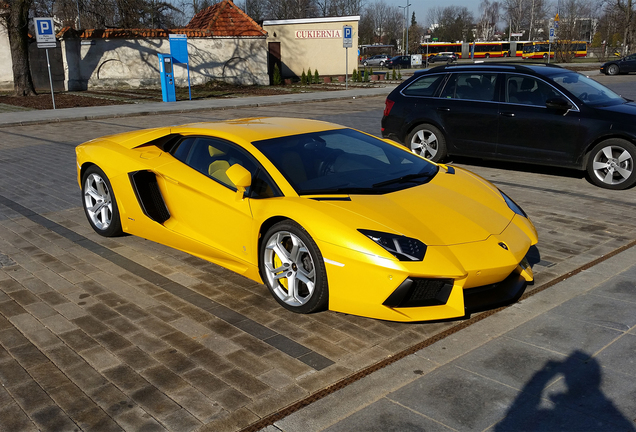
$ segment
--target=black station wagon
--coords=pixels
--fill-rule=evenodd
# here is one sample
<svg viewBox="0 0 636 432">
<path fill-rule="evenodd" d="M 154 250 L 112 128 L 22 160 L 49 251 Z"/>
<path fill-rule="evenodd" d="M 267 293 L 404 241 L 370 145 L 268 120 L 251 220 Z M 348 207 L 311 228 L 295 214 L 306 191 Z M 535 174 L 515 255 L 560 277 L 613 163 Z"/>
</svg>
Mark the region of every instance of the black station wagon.
<svg viewBox="0 0 636 432">
<path fill-rule="evenodd" d="M 443 161 L 449 154 L 571 168 L 585 170 L 594 184 L 607 189 L 626 189 L 636 184 L 636 104 L 584 75 L 553 65 L 523 65 L 511 63 L 485 63 L 481 64 L 442 66 L 416 73 L 387 96 L 382 123 L 382 135 L 402 143 L 414 152 L 437 162 Z"/>
</svg>

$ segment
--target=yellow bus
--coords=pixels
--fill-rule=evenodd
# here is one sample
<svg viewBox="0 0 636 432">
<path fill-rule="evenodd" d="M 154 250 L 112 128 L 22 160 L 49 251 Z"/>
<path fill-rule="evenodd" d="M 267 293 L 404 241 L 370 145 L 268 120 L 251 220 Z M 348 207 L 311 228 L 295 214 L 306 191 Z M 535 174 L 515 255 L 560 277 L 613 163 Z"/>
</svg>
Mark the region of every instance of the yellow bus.
<svg viewBox="0 0 636 432">
<path fill-rule="evenodd" d="M 548 59 L 546 58 L 554 59 L 555 51 L 570 52 L 576 57 L 587 57 L 587 43 L 584 41 L 567 41 L 563 40 L 550 44 L 546 41 L 536 42 L 538 41 L 524 43 L 522 59 Z"/>
<path fill-rule="evenodd" d="M 442 52 L 452 52 L 458 57 L 456 58 L 461 58 L 462 50 L 462 43 L 433 42 L 428 44 L 421 44 L 420 51 L 425 59 L 428 52 L 428 57 L 436 55 Z"/>
</svg>

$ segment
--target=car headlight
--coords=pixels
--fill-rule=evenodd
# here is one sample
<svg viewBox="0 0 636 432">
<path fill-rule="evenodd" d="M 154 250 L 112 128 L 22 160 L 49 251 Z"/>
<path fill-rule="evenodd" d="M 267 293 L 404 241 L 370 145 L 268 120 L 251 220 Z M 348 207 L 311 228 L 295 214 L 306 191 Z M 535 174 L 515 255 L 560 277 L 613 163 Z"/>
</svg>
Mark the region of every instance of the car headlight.
<svg viewBox="0 0 636 432">
<path fill-rule="evenodd" d="M 427 247 L 424 243 L 419 240 L 404 236 L 370 230 L 360 229 L 358 231 L 365 235 L 401 261 L 422 261 L 425 255 Z"/>
<path fill-rule="evenodd" d="M 500 189 L 499 191 L 510 209 L 515 213 L 522 216 L 526 218 L 528 218 L 527 214 L 509 197 L 503 192 Z"/>
</svg>

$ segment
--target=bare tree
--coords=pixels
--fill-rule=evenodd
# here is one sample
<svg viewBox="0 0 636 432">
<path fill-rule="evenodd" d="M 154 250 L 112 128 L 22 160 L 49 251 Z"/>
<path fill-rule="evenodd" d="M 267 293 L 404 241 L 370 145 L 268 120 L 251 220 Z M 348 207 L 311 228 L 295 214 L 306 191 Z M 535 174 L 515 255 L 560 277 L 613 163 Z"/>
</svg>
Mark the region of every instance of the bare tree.
<svg viewBox="0 0 636 432">
<path fill-rule="evenodd" d="M 629 54 L 630 47 L 633 47 L 634 43 L 634 17 L 635 13 L 632 0 L 616 0 L 616 6 L 618 10 L 622 13 L 624 26 L 623 31 L 623 55 Z"/>
<path fill-rule="evenodd" d="M 500 18 L 499 7 L 499 3 L 495 1 L 491 3 L 489 0 L 482 0 L 480 4 L 481 17 L 477 25 L 477 38 L 486 41 L 492 40 L 496 31 L 496 25 Z"/>
<path fill-rule="evenodd" d="M 430 23 L 429 27 L 433 28 L 433 36 L 437 38 L 441 41 L 451 42 L 462 41 L 472 42 L 472 35 L 471 30 L 474 20 L 472 13 L 465 7 L 454 6 L 442 7 L 440 6 L 429 10 L 429 14 L 428 19 Z"/>
<path fill-rule="evenodd" d="M 6 28 L 8 34 L 11 54 L 14 83 L 14 94 L 17 96 L 29 96 L 36 95 L 30 70 L 28 50 L 28 36 L 29 12 L 32 5 L 32 0 L 8 0 L 9 9 L 8 14 L 3 15 L 3 24 Z"/>
</svg>

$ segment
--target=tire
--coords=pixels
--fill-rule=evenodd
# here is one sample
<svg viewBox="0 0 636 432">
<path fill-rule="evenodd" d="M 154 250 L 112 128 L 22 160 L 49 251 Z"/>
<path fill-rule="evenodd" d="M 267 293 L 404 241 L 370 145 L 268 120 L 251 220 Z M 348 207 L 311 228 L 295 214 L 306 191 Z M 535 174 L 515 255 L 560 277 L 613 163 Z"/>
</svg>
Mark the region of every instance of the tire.
<svg viewBox="0 0 636 432">
<path fill-rule="evenodd" d="M 619 190 L 626 189 L 636 184 L 636 146 L 630 142 L 622 139 L 615 138 L 604 141 L 596 145 L 589 154 L 587 165 L 587 172 L 591 182 L 600 187 L 608 189 Z"/>
<path fill-rule="evenodd" d="M 368 66 L 368 62 L 366 61 L 364 61 L 363 64 L 364 66 Z"/>
<path fill-rule="evenodd" d="M 260 252 L 260 267 L 261 277 L 277 302 L 287 309 L 296 313 L 307 314 L 327 309 L 328 305 L 328 284 L 324 260 L 316 244 L 306 231 L 298 224 L 290 220 L 285 220 L 274 225 L 268 230 L 264 237 Z"/>
<path fill-rule="evenodd" d="M 608 66 L 607 70 L 607 74 L 610 75 L 618 75 L 620 70 L 619 69 L 618 65 L 614 64 L 612 64 Z"/>
<path fill-rule="evenodd" d="M 100 235 L 106 237 L 113 237 L 123 235 L 119 211 L 113 189 L 107 176 L 98 166 L 94 165 L 86 170 L 82 177 L 82 200 L 85 213 L 88 220 L 94 231 Z"/>
<path fill-rule="evenodd" d="M 379 67 L 384 67 L 385 66 L 385 62 L 383 61 L 381 61 L 379 65 L 381 66 Z"/>
<path fill-rule="evenodd" d="M 490 54 L 488 53 L 486 53 L 485 56 L 486 59 L 490 58 Z"/>
<path fill-rule="evenodd" d="M 548 58 L 548 54 L 543 54 L 543 58 L 544 60 Z"/>
<path fill-rule="evenodd" d="M 424 157 L 434 162 L 440 162 L 446 157 L 447 153 L 446 141 L 444 136 L 440 130 L 434 126 L 429 124 L 424 124 L 415 127 L 407 137 L 406 142 L 406 146 L 414 153 Z"/>
</svg>

